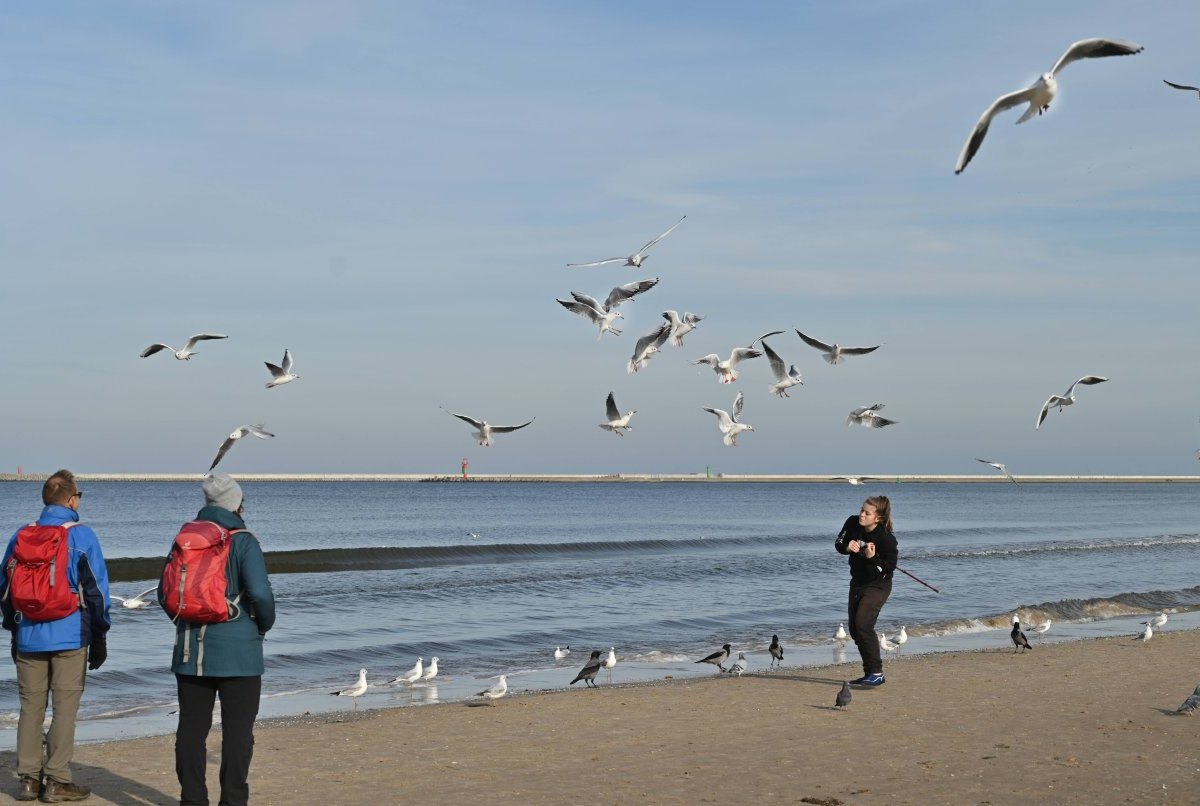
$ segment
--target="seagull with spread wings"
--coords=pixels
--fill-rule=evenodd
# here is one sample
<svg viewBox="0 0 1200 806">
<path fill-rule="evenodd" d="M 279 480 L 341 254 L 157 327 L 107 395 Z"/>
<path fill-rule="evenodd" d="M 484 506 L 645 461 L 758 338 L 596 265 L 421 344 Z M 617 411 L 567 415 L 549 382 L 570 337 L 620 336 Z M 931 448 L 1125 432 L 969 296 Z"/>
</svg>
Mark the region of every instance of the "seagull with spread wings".
<svg viewBox="0 0 1200 806">
<path fill-rule="evenodd" d="M 767 358 L 772 371 L 777 382 L 769 387 L 769 391 L 780 397 L 791 397 L 787 390 L 794 386 L 803 384 L 802 376 L 793 363 L 789 369 L 783 360 L 764 340 L 760 340 L 763 351 Z"/>
<path fill-rule="evenodd" d="M 662 346 L 670 336 L 672 327 L 669 322 L 665 322 L 650 333 L 640 338 L 635 345 L 635 349 L 627 367 L 628 373 L 635 373 L 645 368 L 652 357 L 661 351 Z"/>
<path fill-rule="evenodd" d="M 717 416 L 719 429 L 723 435 L 723 441 L 726 446 L 737 447 L 737 438 L 743 432 L 756 430 L 753 426 L 739 421 L 743 408 L 744 396 L 740 391 L 734 401 L 732 415 L 723 410 L 703 406 L 702 409 Z"/>
<path fill-rule="evenodd" d="M 1064 395 L 1051 395 L 1041 409 L 1034 430 L 1038 430 L 1052 407 L 1057 407 L 1060 413 L 1064 407 L 1073 405 L 1076 401 L 1074 391 L 1077 385 L 1093 385 L 1105 382 L 1109 379 L 1103 376 L 1087 375 L 1072 383 Z"/>
<path fill-rule="evenodd" d="M 672 232 L 687 216 L 683 216 L 674 225 L 657 237 L 647 243 L 633 255 L 626 257 L 615 257 L 587 263 L 581 263 L 567 264 L 568 267 L 588 267 L 623 261 L 625 266 L 640 267 L 645 258 L 648 250 Z"/>
<path fill-rule="evenodd" d="M 616 406 L 614 393 L 610 392 L 606 401 L 606 414 L 608 421 L 599 425 L 600 428 L 610 431 L 615 434 L 623 437 L 625 431 L 631 430 L 629 422 L 633 415 L 637 414 L 636 410 L 632 410 L 622 415 Z"/>
<path fill-rule="evenodd" d="M 995 468 L 1003 473 L 1005 477 L 1014 483 L 1018 483 L 1008 470 L 1005 464 L 985 459 L 976 458 L 976 461 L 986 464 Z"/>
<path fill-rule="evenodd" d="M 1020 124 L 1046 111 L 1058 93 L 1057 75 L 1069 64 L 1080 59 L 1130 55 L 1142 52 L 1143 46 L 1124 40 L 1093 38 L 1078 41 L 1069 46 L 1050 71 L 1041 75 L 1030 87 L 1000 96 L 984 112 L 977 122 L 961 151 L 955 167 L 955 174 L 961 174 L 981 146 L 994 116 L 1003 111 L 1028 103 L 1027 109 L 1016 122 Z"/>
<path fill-rule="evenodd" d="M 598 340 L 606 331 L 620 336 L 621 331 L 611 326 L 614 320 L 624 316 L 615 308 L 653 287 L 659 282 L 658 278 L 651 278 L 617 286 L 611 290 L 604 303 L 589 295 L 578 292 L 571 292 L 572 300 L 555 300 L 562 306 L 572 312 L 589 319 L 599 327 Z"/>
<path fill-rule="evenodd" d="M 226 339 L 227 335 L 219 334 L 202 333 L 191 336 L 182 349 L 176 350 L 171 346 L 161 343 L 156 343 L 149 346 L 140 354 L 140 358 L 145 358 L 164 350 L 171 351 L 177 360 L 188 360 L 197 353 L 194 348 L 200 341 Z"/>
<path fill-rule="evenodd" d="M 870 406 L 859 407 L 855 409 L 848 415 L 846 424 L 848 428 L 855 424 L 869 428 L 882 428 L 897 422 L 880 416 L 878 412 L 884 408 L 884 404 L 877 403 Z"/>
<path fill-rule="evenodd" d="M 822 352 L 824 360 L 831 365 L 839 365 L 845 356 L 864 355 L 878 349 L 880 345 L 869 347 L 843 347 L 838 344 L 828 344 L 808 336 L 796 329 L 797 335 L 808 345 Z"/>
<path fill-rule="evenodd" d="M 671 343 L 677 347 L 682 347 L 684 336 L 691 332 L 704 317 L 690 312 L 685 312 L 682 319 L 675 310 L 667 310 L 662 313 L 663 318 L 667 320 L 672 326 L 671 337 Z"/>
<path fill-rule="evenodd" d="M 122 597 L 111 593 L 109 598 L 119 601 L 123 607 L 131 609 L 143 609 L 149 607 L 153 602 L 144 598 L 150 594 L 155 593 L 158 589 L 158 585 L 143 591 L 132 597 Z"/>
<path fill-rule="evenodd" d="M 496 426 L 468 416 L 451 412 L 442 408 L 443 411 L 473 426 L 476 430 L 475 436 L 479 441 L 479 445 L 490 447 L 493 443 L 492 435 L 496 434 L 513 432 L 531 424 L 536 417 L 521 425 L 509 426 Z"/>
<path fill-rule="evenodd" d="M 247 435 L 251 435 L 261 439 L 267 439 L 276 436 L 263 430 L 265 424 L 260 424 L 241 426 L 234 430 L 224 441 L 210 467 L 208 473 L 212 471 L 236 442 Z"/>
<path fill-rule="evenodd" d="M 720 383 L 728 384 L 737 380 L 737 375 L 734 370 L 741 361 L 761 357 L 764 352 L 748 347 L 737 347 L 732 350 L 729 358 L 723 361 L 718 354 L 710 354 L 693 361 L 692 364 L 708 364 L 717 375 Z"/>
<path fill-rule="evenodd" d="M 281 365 L 277 366 L 268 362 L 264 362 L 272 376 L 272 381 L 266 384 L 266 388 L 270 388 L 289 383 L 301 377 L 292 372 L 293 360 L 289 350 L 285 349 Z"/>
<path fill-rule="evenodd" d="M 1163 79 L 1164 83 L 1173 88 L 1180 90 L 1197 92 L 1199 98 L 1200 96 L 1200 87 L 1177 84 Z"/>
</svg>

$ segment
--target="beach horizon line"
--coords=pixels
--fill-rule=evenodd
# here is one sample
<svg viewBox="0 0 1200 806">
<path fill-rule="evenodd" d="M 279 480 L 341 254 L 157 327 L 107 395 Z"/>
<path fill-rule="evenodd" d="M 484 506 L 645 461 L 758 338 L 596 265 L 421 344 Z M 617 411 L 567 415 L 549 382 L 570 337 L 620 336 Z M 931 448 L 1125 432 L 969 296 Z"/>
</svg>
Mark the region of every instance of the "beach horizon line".
<svg viewBox="0 0 1200 806">
<path fill-rule="evenodd" d="M 623 472 L 586 474 L 526 473 L 498 474 L 376 473 L 230 473 L 237 480 L 255 482 L 437 482 L 452 483 L 497 482 L 533 483 L 544 482 L 595 482 L 694 483 L 698 482 L 877 484 L 918 483 L 1014 483 L 1007 478 L 993 474 L 894 474 L 882 473 L 853 476 L 826 474 L 653 473 Z M 1017 483 L 1200 483 L 1200 475 L 1135 475 L 1031 474 L 1014 476 Z M 200 473 L 80 473 L 74 475 L 83 482 L 199 482 L 208 474 Z M 0 473 L 0 482 L 43 482 L 51 475 L 44 472 L 23 473 Z"/>
</svg>

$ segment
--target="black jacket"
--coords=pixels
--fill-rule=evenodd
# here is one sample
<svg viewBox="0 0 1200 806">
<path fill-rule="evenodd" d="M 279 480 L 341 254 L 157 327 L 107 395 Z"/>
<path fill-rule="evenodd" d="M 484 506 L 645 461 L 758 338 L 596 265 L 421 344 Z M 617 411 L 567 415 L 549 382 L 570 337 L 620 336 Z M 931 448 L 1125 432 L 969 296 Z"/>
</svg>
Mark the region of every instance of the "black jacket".
<svg viewBox="0 0 1200 806">
<path fill-rule="evenodd" d="M 851 516 L 845 523 L 835 542 L 835 548 L 839 553 L 847 555 L 851 571 L 851 584 L 856 586 L 875 584 L 883 585 L 890 583 L 898 561 L 898 542 L 894 535 L 879 525 L 873 531 L 867 532 L 859 525 L 857 516 Z M 876 556 L 869 560 L 860 553 L 850 553 L 847 546 L 853 540 L 876 543 Z"/>
</svg>

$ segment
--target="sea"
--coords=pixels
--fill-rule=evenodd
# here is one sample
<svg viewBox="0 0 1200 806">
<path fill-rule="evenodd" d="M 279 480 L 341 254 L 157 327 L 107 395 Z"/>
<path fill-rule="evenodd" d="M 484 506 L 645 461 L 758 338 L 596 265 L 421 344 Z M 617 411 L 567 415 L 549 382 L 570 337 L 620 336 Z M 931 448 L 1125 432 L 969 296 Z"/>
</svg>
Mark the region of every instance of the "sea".
<svg viewBox="0 0 1200 806">
<path fill-rule="evenodd" d="M 596 679 L 600 686 L 720 675 L 719 669 L 695 662 L 728 643 L 745 655 L 752 673 L 768 673 L 771 635 L 779 635 L 788 667 L 843 664 L 846 678 L 860 675 L 858 652 L 831 639 L 846 614 L 848 566 L 832 547 L 837 531 L 870 494 L 890 497 L 902 568 L 878 625 L 890 637 L 904 625 L 910 641 L 884 661 L 888 675 L 904 674 L 904 655 L 959 650 L 994 650 L 1000 663 L 1016 663 L 1008 633 L 1014 613 L 1028 626 L 1050 620 L 1050 630 L 1032 640 L 1034 655 L 1041 644 L 1107 635 L 1133 636 L 1149 616 L 1167 611 L 1165 630 L 1200 627 L 1197 486 L 1184 483 L 872 483 L 868 484 L 643 482 L 245 482 L 246 520 L 264 548 L 277 602 L 277 622 L 267 638 L 261 718 L 470 701 L 505 673 L 511 694 L 565 689 L 593 650 L 615 651 L 617 666 Z M 174 731 L 175 681 L 169 670 L 174 628 L 159 608 L 126 609 L 114 600 L 107 664 L 88 676 L 78 727 L 78 740 L 98 742 Z M 114 594 L 129 597 L 153 586 L 175 533 L 203 504 L 198 482 L 96 482 L 86 483 L 81 517 L 100 536 Z M 15 529 L 40 513 L 40 483 L 0 482 L 0 522 Z M 13 666 L 0 663 L 0 748 L 13 749 L 19 704 Z M 437 656 L 439 674 L 427 684 L 390 684 L 395 677 Z M 367 669 L 369 689 L 358 699 L 330 695 L 355 683 L 360 668 Z M 570 647 L 568 657 L 555 661 L 554 650 Z"/>
</svg>

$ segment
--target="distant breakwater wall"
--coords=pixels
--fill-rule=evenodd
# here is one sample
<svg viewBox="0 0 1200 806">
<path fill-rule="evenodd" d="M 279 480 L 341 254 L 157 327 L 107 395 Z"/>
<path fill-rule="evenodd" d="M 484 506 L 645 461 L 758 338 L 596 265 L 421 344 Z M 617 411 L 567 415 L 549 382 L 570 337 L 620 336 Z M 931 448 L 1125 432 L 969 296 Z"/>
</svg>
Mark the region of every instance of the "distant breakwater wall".
<svg viewBox="0 0 1200 806">
<path fill-rule="evenodd" d="M 847 478 L 827 475 L 739 474 L 660 474 L 638 473 L 598 474 L 481 474 L 468 476 L 429 474 L 231 474 L 236 480 L 251 482 L 423 482 L 468 483 L 503 482 L 532 483 L 540 482 L 741 483 L 820 483 L 847 484 Z M 1021 475 L 1015 477 L 1020 484 L 1031 483 L 1200 483 L 1200 476 L 1128 475 Z M 863 477 L 862 485 L 913 483 L 1012 483 L 999 474 L 968 475 L 880 474 Z M 76 478 L 81 482 L 201 482 L 203 474 L 76 473 Z M 44 473 L 0 474 L 0 482 L 43 482 L 49 475 Z"/>
</svg>

